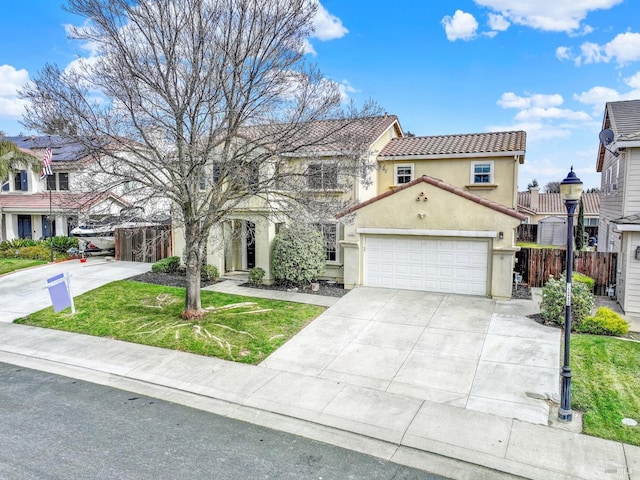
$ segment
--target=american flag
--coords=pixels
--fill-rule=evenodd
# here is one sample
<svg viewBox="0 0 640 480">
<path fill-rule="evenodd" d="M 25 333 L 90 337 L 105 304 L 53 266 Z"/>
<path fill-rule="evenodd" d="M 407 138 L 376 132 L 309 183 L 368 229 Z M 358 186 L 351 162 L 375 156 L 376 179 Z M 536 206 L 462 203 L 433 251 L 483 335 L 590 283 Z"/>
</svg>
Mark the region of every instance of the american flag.
<svg viewBox="0 0 640 480">
<path fill-rule="evenodd" d="M 51 148 L 47 148 L 44 156 L 42 160 L 42 170 L 40 174 L 40 178 L 41 180 L 48 176 L 53 175 L 52 166 L 52 152 Z"/>
</svg>

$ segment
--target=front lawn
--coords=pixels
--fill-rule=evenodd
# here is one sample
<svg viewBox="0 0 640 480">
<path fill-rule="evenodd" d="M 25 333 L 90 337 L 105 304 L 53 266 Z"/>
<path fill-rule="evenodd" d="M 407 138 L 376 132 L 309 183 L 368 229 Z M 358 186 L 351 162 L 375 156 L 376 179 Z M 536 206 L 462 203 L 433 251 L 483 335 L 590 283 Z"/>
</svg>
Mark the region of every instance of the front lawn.
<svg viewBox="0 0 640 480">
<path fill-rule="evenodd" d="M 18 270 L 34 266 L 46 264 L 48 261 L 40 260 L 36 260 L 20 258 L 0 258 L 0 275 L 12 272 Z"/>
<path fill-rule="evenodd" d="M 185 289 L 124 280 L 109 284 L 75 298 L 76 314 L 71 316 L 68 309 L 56 314 L 51 307 L 15 321 L 22 324 L 69 331 L 177 350 L 251 364 L 259 363 L 323 311 L 323 307 L 289 302 L 237 296 L 202 290 L 202 305 L 212 309 L 201 321 L 186 321 L 179 318 L 184 306 Z"/>
<path fill-rule="evenodd" d="M 586 434 L 640 446 L 640 426 L 626 426 L 622 424 L 622 418 L 629 418 L 640 422 L 640 343 L 611 337 L 584 335 L 571 335 L 571 355 L 573 408 L 584 412 L 583 430 Z"/>
</svg>

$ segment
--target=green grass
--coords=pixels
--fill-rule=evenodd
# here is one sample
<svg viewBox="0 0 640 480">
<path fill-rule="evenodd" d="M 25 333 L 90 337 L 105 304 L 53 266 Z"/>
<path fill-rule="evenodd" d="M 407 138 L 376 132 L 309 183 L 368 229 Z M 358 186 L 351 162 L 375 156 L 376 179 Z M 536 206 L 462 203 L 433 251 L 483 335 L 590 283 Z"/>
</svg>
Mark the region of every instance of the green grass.
<svg viewBox="0 0 640 480">
<path fill-rule="evenodd" d="M 184 306 L 185 289 L 124 280 L 111 283 L 91 292 L 75 297 L 76 315 L 71 315 L 68 309 L 56 314 L 51 307 L 17 320 L 16 323 L 81 333 L 188 352 L 245 363 L 256 364 L 268 356 L 324 310 L 320 307 L 289 302 L 237 296 L 202 290 L 202 307 L 216 307 L 220 310 L 208 312 L 203 320 L 195 321 L 184 321 L 179 316 Z"/>
<path fill-rule="evenodd" d="M 621 424 L 622 418 L 630 418 L 640 422 L 640 343 L 608 337 L 585 335 L 573 335 L 571 339 L 571 355 L 573 408 L 584 411 L 583 430 L 586 434 L 640 446 L 640 426 L 631 427 Z"/>
<path fill-rule="evenodd" d="M 0 275 L 12 272 L 18 270 L 34 266 L 46 264 L 47 262 L 43 260 L 36 260 L 17 258 L 0 258 Z"/>
</svg>

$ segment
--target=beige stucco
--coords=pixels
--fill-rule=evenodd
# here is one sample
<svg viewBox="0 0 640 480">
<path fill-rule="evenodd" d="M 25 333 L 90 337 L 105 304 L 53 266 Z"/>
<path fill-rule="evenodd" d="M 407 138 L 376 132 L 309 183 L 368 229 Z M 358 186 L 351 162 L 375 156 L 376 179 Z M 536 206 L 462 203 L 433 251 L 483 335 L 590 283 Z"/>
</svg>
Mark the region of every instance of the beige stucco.
<svg viewBox="0 0 640 480">
<path fill-rule="evenodd" d="M 432 185 L 422 182 L 411 187 L 397 192 L 359 209 L 353 213 L 352 223 L 347 226 L 343 243 L 344 249 L 344 284 L 349 288 L 363 284 L 364 244 L 363 234 L 358 229 L 378 229 L 379 235 L 385 228 L 390 235 L 438 236 L 448 238 L 485 240 L 489 243 L 488 296 L 495 298 L 510 298 L 511 294 L 514 254 L 517 249 L 514 245 L 514 229 L 519 225 L 520 220 Z"/>
<path fill-rule="evenodd" d="M 517 207 L 517 192 L 513 185 L 517 185 L 518 167 L 521 157 L 511 156 L 496 157 L 444 158 L 416 159 L 400 159 L 392 161 L 381 161 L 378 182 L 378 194 L 382 194 L 395 186 L 395 165 L 405 165 L 410 164 L 414 166 L 414 178 L 426 175 L 439 179 L 446 183 L 465 189 L 474 194 L 512 208 Z M 472 166 L 473 162 L 492 162 L 494 167 L 493 183 L 487 185 L 472 185 L 471 178 Z"/>
</svg>

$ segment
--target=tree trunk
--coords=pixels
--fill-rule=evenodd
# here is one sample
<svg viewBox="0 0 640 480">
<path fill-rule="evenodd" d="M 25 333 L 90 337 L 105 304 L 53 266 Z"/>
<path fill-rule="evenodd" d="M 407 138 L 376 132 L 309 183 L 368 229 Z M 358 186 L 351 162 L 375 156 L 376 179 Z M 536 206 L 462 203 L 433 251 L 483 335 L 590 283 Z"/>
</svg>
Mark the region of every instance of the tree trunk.
<svg viewBox="0 0 640 480">
<path fill-rule="evenodd" d="M 186 266 L 186 288 L 185 309 L 181 315 L 183 319 L 199 319 L 203 317 L 204 313 L 201 304 L 201 277 L 203 249 L 200 241 L 201 232 L 197 232 L 197 227 L 191 225 L 186 228 L 186 247 L 187 251 Z"/>
</svg>

